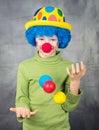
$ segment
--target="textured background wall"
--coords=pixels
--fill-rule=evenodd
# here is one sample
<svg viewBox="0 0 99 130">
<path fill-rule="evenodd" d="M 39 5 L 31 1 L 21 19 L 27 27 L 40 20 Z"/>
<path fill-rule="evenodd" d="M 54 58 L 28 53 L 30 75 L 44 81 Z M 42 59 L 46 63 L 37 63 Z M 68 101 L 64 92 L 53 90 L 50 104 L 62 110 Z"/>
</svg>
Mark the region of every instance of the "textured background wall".
<svg viewBox="0 0 99 130">
<path fill-rule="evenodd" d="M 81 101 L 78 108 L 74 112 L 70 114 L 70 119 L 72 130 L 99 130 L 99 73 L 99 0 L 42 0 L 5 0 L 0 0 L 0 130 L 21 130 L 21 124 L 17 122 L 15 114 L 10 112 L 9 109 L 12 106 L 14 106 L 15 95 L 16 83 L 16 79 L 17 69 L 19 62 L 23 60 L 33 56 L 36 50 L 28 44 L 24 36 L 24 23 L 29 20 L 30 20 L 35 10 L 43 6 L 50 5 L 56 6 L 64 10 L 67 19 L 73 26 L 72 36 L 72 40 L 69 46 L 64 50 L 62 52 L 63 57 L 73 61 L 78 62 L 82 59 L 86 64 L 88 69 L 86 76 L 82 80 L 81 87 L 84 91 Z"/>
</svg>

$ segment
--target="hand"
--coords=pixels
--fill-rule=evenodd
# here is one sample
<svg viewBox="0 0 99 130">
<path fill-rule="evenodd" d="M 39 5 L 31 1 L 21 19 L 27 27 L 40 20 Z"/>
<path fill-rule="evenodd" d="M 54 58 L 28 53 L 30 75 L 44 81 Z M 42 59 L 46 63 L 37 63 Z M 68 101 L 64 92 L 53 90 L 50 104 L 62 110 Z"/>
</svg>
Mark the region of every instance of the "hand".
<svg viewBox="0 0 99 130">
<path fill-rule="evenodd" d="M 70 77 L 71 81 L 75 80 L 79 80 L 85 75 L 86 71 L 86 65 L 84 65 L 84 64 L 81 60 L 80 64 L 78 63 L 75 64 L 77 65 L 72 64 L 72 69 L 71 73 L 68 67 L 66 68 L 67 72 L 67 73 Z"/>
<path fill-rule="evenodd" d="M 79 91 L 80 83 L 80 79 L 85 75 L 86 71 L 86 67 L 82 61 L 81 60 L 80 64 L 76 63 L 76 65 L 72 64 L 72 68 L 71 73 L 68 67 L 67 70 L 67 74 L 69 75 L 70 79 L 70 92 L 75 95 L 78 95 Z"/>
<path fill-rule="evenodd" d="M 17 117 L 28 118 L 30 118 L 30 116 L 34 115 L 39 111 L 37 109 L 32 112 L 28 109 L 23 107 L 18 107 L 16 108 L 10 108 L 10 111 L 15 112 L 16 112 Z"/>
</svg>

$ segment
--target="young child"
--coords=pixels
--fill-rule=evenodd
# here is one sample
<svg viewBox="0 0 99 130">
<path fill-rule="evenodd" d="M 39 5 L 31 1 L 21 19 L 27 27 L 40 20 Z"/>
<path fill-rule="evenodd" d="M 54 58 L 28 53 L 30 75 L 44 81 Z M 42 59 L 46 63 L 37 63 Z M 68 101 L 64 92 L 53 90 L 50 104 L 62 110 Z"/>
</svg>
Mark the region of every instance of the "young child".
<svg viewBox="0 0 99 130">
<path fill-rule="evenodd" d="M 80 82 L 81 78 L 85 75 L 86 71 L 86 67 L 82 61 L 79 63 L 74 64 L 71 62 L 63 59 L 59 50 L 57 49 L 59 48 L 61 49 L 66 48 L 71 39 L 71 34 L 70 32 L 72 28 L 71 24 L 70 24 L 65 21 L 65 17 L 63 11 L 58 8 L 50 6 L 46 7 L 44 7 L 37 10 L 33 17 L 31 21 L 30 21 L 25 24 L 26 32 L 26 37 L 29 43 L 37 48 L 37 52 L 35 56 L 22 62 L 19 64 L 18 75 L 17 87 L 16 100 L 16 108 L 11 108 L 11 110 L 16 112 L 18 119 L 19 122 L 23 122 L 23 130 L 70 130 L 69 116 L 69 112 L 73 111 L 78 105 L 82 94 L 82 90 L 80 88 Z M 56 87 L 53 92 L 49 93 L 43 90 L 43 88 L 41 87 L 39 82 L 41 77 L 46 75 L 52 78 L 53 82 L 55 83 Z M 65 93 L 66 95 L 66 101 L 60 104 L 56 103 L 53 98 L 56 93 L 61 91 Z"/>
</svg>

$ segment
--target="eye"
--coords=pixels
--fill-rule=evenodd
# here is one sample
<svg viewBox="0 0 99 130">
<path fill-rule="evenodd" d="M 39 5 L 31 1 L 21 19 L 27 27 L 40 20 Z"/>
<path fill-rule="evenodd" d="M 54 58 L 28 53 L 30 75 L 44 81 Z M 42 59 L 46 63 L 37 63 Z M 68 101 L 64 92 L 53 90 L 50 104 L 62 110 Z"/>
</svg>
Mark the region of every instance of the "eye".
<svg viewBox="0 0 99 130">
<path fill-rule="evenodd" d="M 37 40 L 43 41 L 44 39 L 45 38 L 40 38 Z"/>
<path fill-rule="evenodd" d="M 57 41 L 58 40 L 54 38 L 50 39 L 53 41 Z"/>
<path fill-rule="evenodd" d="M 38 39 L 41 40 L 41 41 L 45 39 L 43 38 Z"/>
</svg>

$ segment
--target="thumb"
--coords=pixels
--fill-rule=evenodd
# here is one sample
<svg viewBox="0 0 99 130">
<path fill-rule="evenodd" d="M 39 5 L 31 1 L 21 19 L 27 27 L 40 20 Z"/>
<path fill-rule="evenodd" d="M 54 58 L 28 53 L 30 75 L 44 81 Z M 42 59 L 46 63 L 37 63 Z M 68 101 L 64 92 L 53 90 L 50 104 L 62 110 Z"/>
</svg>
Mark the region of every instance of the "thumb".
<svg viewBox="0 0 99 130">
<path fill-rule="evenodd" d="M 34 111 L 30 112 L 30 115 L 35 115 L 38 111 L 36 108 Z"/>
<path fill-rule="evenodd" d="M 12 112 L 16 112 L 16 108 L 10 108 L 11 113 Z"/>
</svg>

